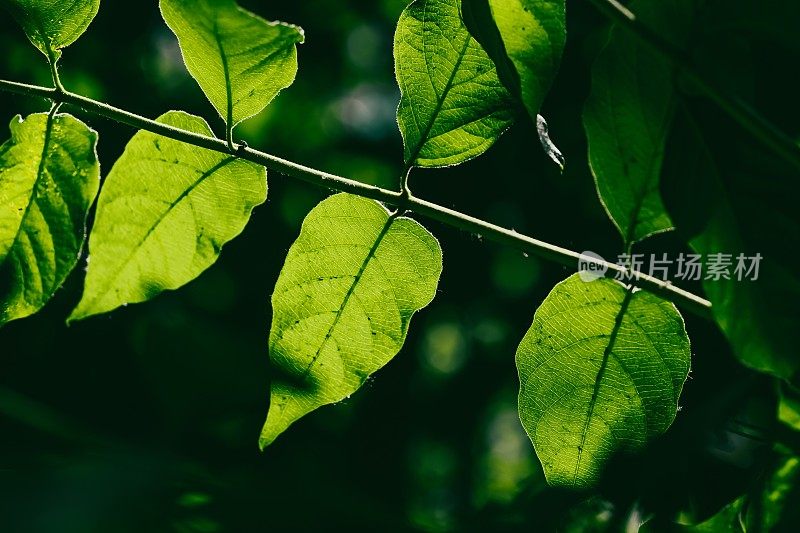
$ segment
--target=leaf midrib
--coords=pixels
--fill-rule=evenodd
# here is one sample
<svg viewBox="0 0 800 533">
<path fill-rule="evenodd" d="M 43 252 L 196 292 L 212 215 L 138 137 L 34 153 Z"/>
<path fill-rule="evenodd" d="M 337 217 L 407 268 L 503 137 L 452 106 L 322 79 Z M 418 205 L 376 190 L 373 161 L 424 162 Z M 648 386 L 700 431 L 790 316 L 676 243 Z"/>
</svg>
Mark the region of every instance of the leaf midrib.
<svg viewBox="0 0 800 533">
<path fill-rule="evenodd" d="M 427 142 L 430 134 L 446 99 L 450 91 L 454 85 L 454 81 L 470 43 L 471 35 L 467 34 L 465 40 L 449 78 L 437 102 L 430 119 L 414 150 L 406 163 L 407 170 L 411 168 L 419 156 L 423 147 Z M 435 93 L 435 87 L 431 79 L 431 83 Z"/>
<path fill-rule="evenodd" d="M 633 212 L 631 214 L 630 221 L 624 243 L 626 247 L 632 244 L 635 240 L 638 226 L 641 221 L 639 220 L 645 199 L 653 188 L 654 183 L 659 177 L 656 166 L 662 163 L 663 155 L 663 144 L 670 130 L 670 124 L 675 111 L 674 99 L 670 98 L 668 105 L 667 117 L 661 129 L 660 142 L 661 150 L 655 149 L 647 165 L 647 172 L 643 185 L 637 190 Z"/>
<path fill-rule="evenodd" d="M 344 297 L 341 305 L 337 311 L 336 315 L 327 332 L 323 341 L 305 370 L 301 375 L 304 380 L 315 364 L 338 324 L 347 306 L 369 263 L 374 257 L 383 239 L 391 227 L 397 215 L 396 213 L 389 216 L 377 236 L 374 243 L 368 252 L 358 271 L 354 277 L 353 281 Z"/>
<path fill-rule="evenodd" d="M 603 358 L 595 379 L 592 395 L 589 403 L 588 410 L 578 449 L 578 453 L 573 480 L 573 483 L 577 485 L 578 476 L 588 431 L 599 394 L 603 377 L 614 346 L 615 342 L 633 295 L 633 284 L 627 290 L 624 298 L 621 304 L 620 309 L 615 318 L 615 322 L 609 337 L 609 341 L 604 351 Z"/>
<path fill-rule="evenodd" d="M 387 219 L 368 252 L 345 295 L 341 304 L 322 342 L 306 368 L 299 376 L 300 380 L 305 380 L 309 375 L 338 324 L 350 299 L 353 295 L 357 286 L 361 279 L 369 263 L 374 257 L 383 239 L 388 232 L 397 217 L 399 213 L 392 213 Z M 290 397 L 286 396 L 277 408 L 279 411 L 279 420 L 283 417 L 285 412 L 284 408 Z"/>
</svg>

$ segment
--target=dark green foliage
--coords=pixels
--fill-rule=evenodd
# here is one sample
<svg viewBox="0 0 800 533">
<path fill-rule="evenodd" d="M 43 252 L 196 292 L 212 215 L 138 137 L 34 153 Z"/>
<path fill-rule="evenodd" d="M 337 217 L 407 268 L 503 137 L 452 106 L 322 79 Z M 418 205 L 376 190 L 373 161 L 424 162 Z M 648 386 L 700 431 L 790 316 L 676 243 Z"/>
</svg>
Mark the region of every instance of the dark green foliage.
<svg viewBox="0 0 800 533">
<path fill-rule="evenodd" d="M 36 101 L 0 100 L 11 122 L 11 138 L 0 147 L 0 382 L 2 515 L 12 531 L 197 531 L 361 529 L 573 531 L 797 530 L 800 359 L 794 346 L 798 296 L 800 109 L 794 104 L 800 85 L 784 74 L 798 59 L 797 8 L 778 1 L 608 0 L 438 0 L 256 4 L 231 0 L 161 0 L 158 6 L 94 1 L 0 0 L 9 16 L 0 20 L 0 79 L 1 90 L 53 100 L 48 114 Z M 759 279 L 724 278 L 615 280 L 566 275 L 540 259 L 577 263 L 578 253 L 536 239 L 596 250 L 613 262 L 615 254 L 760 256 Z M 281 152 L 300 164 L 249 147 L 243 140 Z M 98 115 L 135 127 L 133 132 L 94 120 Z M 326 198 L 300 181 L 341 192 Z M 270 168 L 270 205 L 254 210 L 266 201 L 266 168 Z M 140 115 L 103 103 L 103 99 L 135 108 Z M 481 234 L 466 240 L 447 227 Z M 510 245 L 501 249 L 482 245 L 483 238 Z M 23 46 L 15 22 L 35 47 Z"/>
</svg>

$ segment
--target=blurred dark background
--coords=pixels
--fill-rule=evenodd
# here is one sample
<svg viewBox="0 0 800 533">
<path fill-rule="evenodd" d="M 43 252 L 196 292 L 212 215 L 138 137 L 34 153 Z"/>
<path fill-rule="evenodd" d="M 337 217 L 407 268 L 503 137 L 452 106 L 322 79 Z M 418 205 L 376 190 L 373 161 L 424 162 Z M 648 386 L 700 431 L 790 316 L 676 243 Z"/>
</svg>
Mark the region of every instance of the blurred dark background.
<svg viewBox="0 0 800 533">
<path fill-rule="evenodd" d="M 641 454 L 616 458 L 596 492 L 576 493 L 546 488 L 539 463 L 517 419 L 515 350 L 541 300 L 570 270 L 499 247 L 478 237 L 421 220 L 443 243 L 445 267 L 436 301 L 415 317 L 404 350 L 358 393 L 339 405 L 322 408 L 296 424 L 262 454 L 256 444 L 268 406 L 270 374 L 268 364 L 269 298 L 286 253 L 307 211 L 327 193 L 273 173 L 267 203 L 255 212 L 245 233 L 227 246 L 216 264 L 186 288 L 66 328 L 63 320 L 79 299 L 83 269 L 78 269 L 44 311 L 0 330 L 0 530 L 37 532 L 394 530 L 441 531 L 580 531 L 618 529 L 637 517 L 702 520 L 751 486 L 761 465 L 771 460 L 769 434 L 775 410 L 773 383 L 741 367 L 712 323 L 686 315 L 695 360 L 674 427 Z M 236 129 L 251 146 L 321 169 L 387 187 L 397 187 L 403 149 L 394 116 L 399 94 L 393 79 L 392 38 L 403 0 L 240 3 L 266 18 L 300 24 L 306 31 L 297 81 L 262 114 Z M 561 72 L 543 109 L 554 139 L 568 160 L 563 174 L 543 155 L 530 120 L 524 117 L 485 155 L 457 168 L 414 171 L 411 184 L 416 194 L 559 245 L 615 259 L 622 242 L 599 204 L 588 167 L 580 112 L 589 91 L 590 64 L 607 36 L 607 23 L 586 3 L 574 2 L 568 14 L 569 39 Z M 67 89 L 152 117 L 176 108 L 206 117 L 219 135 L 223 124 L 183 66 L 175 38 L 160 19 L 156 0 L 145 2 L 105 1 L 88 32 L 64 53 L 60 69 Z M 777 50 L 754 37 L 736 65 L 749 81 L 742 93 L 764 114 L 796 135 L 798 82 L 784 78 L 782 65 L 797 64 L 796 50 Z M 50 85 L 46 63 L 5 13 L 0 16 L 0 78 Z M 107 173 L 133 133 L 132 129 L 65 107 L 99 131 L 101 168 Z M 0 120 L 47 109 L 47 102 L 1 94 Z M 665 233 L 641 250 L 682 251 L 678 237 Z M 737 127 L 718 116 L 719 131 Z M 724 27 L 713 45 L 725 49 Z M 715 70 L 724 84 L 727 69 Z"/>
</svg>

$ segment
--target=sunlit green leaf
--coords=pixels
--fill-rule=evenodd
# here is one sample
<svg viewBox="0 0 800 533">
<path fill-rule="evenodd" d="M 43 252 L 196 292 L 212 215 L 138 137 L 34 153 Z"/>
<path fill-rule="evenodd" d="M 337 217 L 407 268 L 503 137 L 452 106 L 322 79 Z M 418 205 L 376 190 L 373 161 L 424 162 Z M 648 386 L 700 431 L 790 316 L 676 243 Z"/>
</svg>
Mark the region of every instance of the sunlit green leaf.
<svg viewBox="0 0 800 533">
<path fill-rule="evenodd" d="M 112 310 L 122 305 L 144 301 L 167 289 L 175 289 L 192 280 L 216 261 L 222 246 L 240 233 L 248 221 L 252 209 L 266 200 L 266 169 L 252 163 L 216 152 L 196 147 L 141 130 L 132 139 L 106 179 L 98 203 L 96 219 L 89 241 L 89 261 L 83 298 L 69 319 L 76 320 Z M 211 137 L 211 130 L 203 119 L 181 112 L 171 111 L 159 118 L 159 122 Z"/>
<path fill-rule="evenodd" d="M 515 69 L 517 86 L 512 88 L 512 93 L 520 96 L 532 120 L 536 121 L 540 108 L 558 69 L 566 38 L 565 0 L 483 0 L 488 1 L 493 19 L 499 32 L 505 53 Z"/>
<path fill-rule="evenodd" d="M 241 8 L 232 0 L 160 0 L 162 17 L 178 39 L 187 68 L 231 130 L 240 122 L 262 111 L 281 90 L 291 85 L 297 72 L 297 56 L 296 45 L 304 40 L 303 31 L 297 26 L 276 22 L 269 22 Z"/>
<path fill-rule="evenodd" d="M 0 324 L 33 314 L 44 306 L 75 266 L 85 239 L 85 227 L 87 212 L 97 193 L 99 185 L 99 165 L 96 153 L 97 133 L 70 115 L 38 113 L 25 118 L 15 117 L 10 124 L 11 138 L 0 147 Z"/>
<path fill-rule="evenodd" d="M 75 42 L 85 31 L 99 10 L 100 0 L 2 0 L 1 4 L 9 10 L 12 15 L 23 28 L 30 41 L 53 63 L 61 56 L 61 49 Z"/>
<path fill-rule="evenodd" d="M 785 378 L 791 378 L 800 368 L 794 331 L 800 320 L 800 311 L 796 304 L 800 296 L 800 284 L 795 263 L 791 259 L 800 246 L 800 221 L 776 205 L 785 200 L 789 210 L 794 209 L 791 193 L 794 175 L 781 176 L 764 167 L 757 172 L 735 176 L 731 171 L 724 178 L 695 121 L 683 108 L 677 117 L 664 168 L 662 191 L 666 203 L 678 229 L 694 251 L 703 255 L 707 264 L 712 254 L 728 254 L 729 266 L 726 277 L 708 279 L 708 271 L 703 273 L 703 288 L 713 305 L 712 311 L 717 322 L 729 340 L 736 356 L 747 366 Z M 762 193 L 767 184 L 774 189 L 766 198 Z M 758 271 L 751 270 L 756 256 L 762 257 L 757 263 Z M 776 238 L 768 235 L 779 228 Z M 732 200 L 746 197 L 746 202 Z M 743 270 L 739 270 L 741 254 Z"/>
<path fill-rule="evenodd" d="M 640 449 L 650 438 L 665 432 L 674 419 L 680 394 L 689 369 L 690 349 L 682 318 L 673 304 L 645 291 L 629 292 L 621 283 L 605 278 L 586 283 L 576 274 L 557 285 L 536 312 L 532 326 L 519 346 L 516 357 L 520 380 L 519 407 L 521 421 L 532 441 L 550 484 L 580 488 L 588 487 L 597 481 L 604 464 L 615 451 Z"/>
<path fill-rule="evenodd" d="M 457 164 L 484 153 L 513 122 L 512 99 L 498 78 L 495 66 L 487 54 L 467 30 L 460 15 L 460 0 L 416 0 L 404 10 L 399 21 L 394 42 L 396 75 L 402 94 L 398 112 L 398 121 L 404 142 L 404 158 L 406 166 L 434 167 Z"/>
<path fill-rule="evenodd" d="M 519 76 L 514 65 L 506 53 L 502 37 L 496 23 L 494 22 L 489 0 L 461 0 L 461 17 L 468 30 L 486 52 L 495 65 L 499 79 L 512 95 L 519 98 L 520 94 Z"/>
<path fill-rule="evenodd" d="M 411 316 L 433 300 L 442 267 L 441 251 L 437 240 L 418 223 L 408 218 L 391 215 L 378 202 L 339 193 L 323 201 L 307 215 L 298 239 L 290 250 L 272 296 L 273 322 L 270 337 L 270 355 L 273 371 L 269 413 L 260 438 L 261 448 L 267 446 L 293 422 L 320 406 L 340 401 L 359 389 L 367 379 L 395 356 L 403 344 Z"/>
</svg>

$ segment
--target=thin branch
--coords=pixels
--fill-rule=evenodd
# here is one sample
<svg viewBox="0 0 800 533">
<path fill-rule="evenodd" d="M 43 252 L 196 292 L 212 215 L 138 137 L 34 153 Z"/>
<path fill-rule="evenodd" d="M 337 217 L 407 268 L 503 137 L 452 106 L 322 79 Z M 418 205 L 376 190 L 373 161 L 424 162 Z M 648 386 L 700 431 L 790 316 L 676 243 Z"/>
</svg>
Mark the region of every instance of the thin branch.
<svg viewBox="0 0 800 533">
<path fill-rule="evenodd" d="M 430 219 L 517 249 L 523 252 L 576 269 L 579 260 L 592 262 L 606 270 L 607 274 L 624 276 L 627 272 L 623 266 L 585 257 L 577 252 L 536 239 L 428 201 L 414 197 L 408 191 L 400 192 L 384 189 L 307 167 L 251 148 L 244 144 L 235 145 L 231 150 L 225 140 L 205 136 L 154 121 L 122 109 L 71 92 L 10 81 L 0 80 L 0 90 L 13 93 L 44 98 L 76 106 L 88 112 L 140 129 L 200 147 L 235 156 L 264 166 L 269 169 L 323 188 L 349 193 L 393 205 L 400 209 L 414 212 Z M 668 282 L 640 273 L 637 286 L 659 295 L 702 317 L 710 317 L 711 303 L 703 298 L 674 286 Z"/>
<path fill-rule="evenodd" d="M 710 82 L 694 68 L 685 52 L 641 22 L 635 14 L 617 0 L 590 0 L 591 4 L 606 17 L 638 36 L 646 44 L 669 59 L 684 75 L 688 81 L 694 84 L 700 91 L 766 147 L 793 165 L 796 169 L 800 169 L 800 145 L 754 110 L 746 103 L 740 99 L 724 92 Z"/>
</svg>

